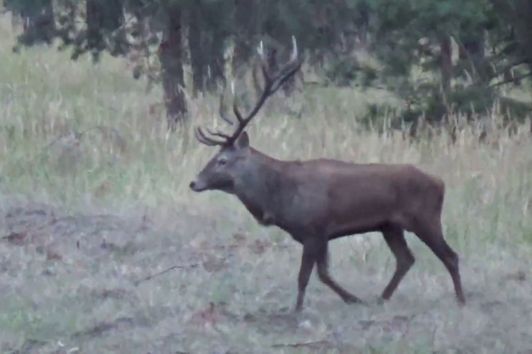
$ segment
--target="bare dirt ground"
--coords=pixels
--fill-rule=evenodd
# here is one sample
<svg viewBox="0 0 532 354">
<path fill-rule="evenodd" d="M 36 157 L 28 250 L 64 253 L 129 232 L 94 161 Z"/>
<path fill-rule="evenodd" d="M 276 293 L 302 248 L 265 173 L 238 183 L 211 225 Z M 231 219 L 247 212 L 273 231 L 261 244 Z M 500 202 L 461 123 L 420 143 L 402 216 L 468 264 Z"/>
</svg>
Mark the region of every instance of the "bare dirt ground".
<svg viewBox="0 0 532 354">
<path fill-rule="evenodd" d="M 291 312 L 295 296 L 300 247 L 288 238 L 267 238 L 242 231 L 237 222 L 223 229 L 218 221 L 227 216 L 194 215 L 187 210 L 147 211 L 70 213 L 54 206 L 1 197 L 0 210 L 0 352 L 5 353 L 270 353 L 274 352 L 401 353 L 421 352 L 482 353 L 532 353 L 532 303 L 531 260 L 500 248 L 462 257 L 462 271 L 468 302 L 465 308 L 457 307 L 448 274 L 427 250 L 408 236 L 418 261 L 390 302 L 379 305 L 376 299 L 393 271 L 393 260 L 379 237 L 353 238 L 332 244 L 333 273 L 339 282 L 367 301 L 367 305 L 345 305 L 313 276 L 309 286 L 305 311 L 297 316 Z"/>
</svg>

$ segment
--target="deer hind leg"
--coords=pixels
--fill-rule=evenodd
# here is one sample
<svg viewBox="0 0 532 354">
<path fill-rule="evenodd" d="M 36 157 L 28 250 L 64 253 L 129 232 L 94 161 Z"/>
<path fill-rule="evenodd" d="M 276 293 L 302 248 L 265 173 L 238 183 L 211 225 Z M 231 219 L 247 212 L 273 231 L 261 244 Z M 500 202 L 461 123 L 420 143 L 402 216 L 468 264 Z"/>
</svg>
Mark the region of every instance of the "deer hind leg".
<svg viewBox="0 0 532 354">
<path fill-rule="evenodd" d="M 391 279 L 385 288 L 381 296 L 384 300 L 388 300 L 392 295 L 405 275 L 415 262 L 415 259 L 407 245 L 404 235 L 404 233 L 402 229 L 396 226 L 388 226 L 382 230 L 383 235 L 386 242 L 393 254 L 396 260 L 396 269 Z"/>
<path fill-rule="evenodd" d="M 442 262 L 445 266 L 450 274 L 452 279 L 457 299 L 461 305 L 465 304 L 465 299 L 462 288 L 461 279 L 459 271 L 459 260 L 458 256 L 450 246 L 448 245 L 443 236 L 440 220 L 438 221 L 428 225 L 424 225 L 418 228 L 415 232 L 419 237 L 433 252 Z"/>
<path fill-rule="evenodd" d="M 316 261 L 318 274 L 320 280 L 342 298 L 343 301 L 347 303 L 358 303 L 362 301 L 357 297 L 341 287 L 333 280 L 329 274 L 328 269 L 328 251 L 327 242 L 325 242 L 319 250 L 318 256 Z"/>
</svg>

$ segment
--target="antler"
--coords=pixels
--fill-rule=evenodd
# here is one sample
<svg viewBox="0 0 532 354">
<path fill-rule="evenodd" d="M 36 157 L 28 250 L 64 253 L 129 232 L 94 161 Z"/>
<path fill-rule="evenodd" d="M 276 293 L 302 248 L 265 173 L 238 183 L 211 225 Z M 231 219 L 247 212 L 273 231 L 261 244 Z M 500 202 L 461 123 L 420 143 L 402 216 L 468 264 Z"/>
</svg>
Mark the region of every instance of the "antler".
<svg viewBox="0 0 532 354">
<path fill-rule="evenodd" d="M 292 53 L 289 62 L 274 75 L 270 73 L 265 56 L 262 40 L 257 50 L 261 60 L 261 67 L 265 82 L 262 93 L 254 106 L 246 116 L 242 114 L 237 105 L 235 100 L 233 104 L 233 112 L 236 118 L 237 127 L 231 135 L 218 131 L 212 131 L 207 129 L 208 136 L 201 127 L 196 127 L 195 131 L 195 135 L 198 141 L 209 146 L 214 146 L 218 145 L 227 146 L 232 145 L 244 130 L 249 123 L 258 112 L 268 98 L 274 94 L 282 85 L 300 69 L 302 63 L 302 59 L 298 57 L 298 52 L 296 39 L 292 35 Z M 231 126 L 235 123 L 225 115 L 223 109 L 222 96 L 220 103 L 220 117 Z M 234 94 L 234 83 L 232 83 L 232 90 Z"/>
</svg>

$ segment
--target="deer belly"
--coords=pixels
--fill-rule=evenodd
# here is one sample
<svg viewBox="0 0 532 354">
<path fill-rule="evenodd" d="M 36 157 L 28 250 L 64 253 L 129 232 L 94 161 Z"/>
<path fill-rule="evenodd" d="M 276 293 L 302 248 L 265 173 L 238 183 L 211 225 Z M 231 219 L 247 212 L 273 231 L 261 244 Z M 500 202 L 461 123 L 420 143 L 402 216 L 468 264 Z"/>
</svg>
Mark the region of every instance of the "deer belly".
<svg viewBox="0 0 532 354">
<path fill-rule="evenodd" d="M 392 211 L 389 205 L 373 203 L 375 204 L 369 204 L 363 207 L 359 206 L 337 210 L 330 215 L 327 231 L 330 237 L 337 237 L 379 230 L 385 224 L 391 221 Z"/>
<path fill-rule="evenodd" d="M 371 218 L 373 219 L 355 220 L 349 222 L 337 223 L 331 224 L 327 229 L 327 234 L 329 238 L 333 238 L 351 235 L 359 233 L 364 233 L 368 232 L 377 231 L 381 229 L 386 222 L 386 220 L 382 218 Z"/>
</svg>

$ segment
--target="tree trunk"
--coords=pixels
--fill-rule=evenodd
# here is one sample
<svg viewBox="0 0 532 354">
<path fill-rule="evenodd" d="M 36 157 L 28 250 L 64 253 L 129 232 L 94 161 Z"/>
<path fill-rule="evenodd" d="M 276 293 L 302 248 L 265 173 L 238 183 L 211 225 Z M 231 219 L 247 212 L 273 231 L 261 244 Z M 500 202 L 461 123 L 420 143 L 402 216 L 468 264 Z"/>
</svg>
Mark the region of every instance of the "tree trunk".
<svg viewBox="0 0 532 354">
<path fill-rule="evenodd" d="M 102 32 L 101 34 L 103 18 L 105 10 L 101 5 L 103 5 L 97 0 L 86 0 L 86 13 L 87 35 L 87 48 L 95 53 L 103 49 L 104 44 L 103 37 Z"/>
<path fill-rule="evenodd" d="M 209 65 L 209 69 L 207 77 L 207 89 L 214 92 L 217 88 L 220 82 L 224 83 L 225 79 L 225 75 L 224 68 L 225 70 L 224 47 L 224 34 L 219 31 L 214 31 L 209 39 L 210 41 L 208 51 L 208 56 L 210 60 Z"/>
<path fill-rule="evenodd" d="M 515 21 L 516 36 L 518 41 L 518 44 L 522 53 L 523 58 L 527 64 L 530 70 L 532 71 L 532 2 L 527 0 L 520 0 L 515 8 L 520 9 L 518 14 L 514 17 Z"/>
<path fill-rule="evenodd" d="M 357 7 L 358 16 L 358 20 L 356 22 L 356 26 L 357 26 L 356 30 L 358 35 L 359 46 L 365 49 L 368 47 L 368 36 L 371 10 L 367 2 L 360 2 Z"/>
<path fill-rule="evenodd" d="M 164 95 L 167 116 L 168 128 L 171 130 L 175 130 L 178 124 L 184 121 L 187 112 L 184 88 L 183 57 L 182 38 L 182 27 L 181 8 L 177 5 L 172 5 L 167 10 L 167 15 L 165 27 L 163 33 L 163 38 L 159 50 L 159 56 L 161 64 Z"/>
<path fill-rule="evenodd" d="M 489 79 L 488 65 L 485 61 L 485 38 L 483 28 L 479 28 L 466 34 L 461 40 L 459 47 L 459 59 L 468 61 L 472 67 L 473 73 L 479 82 L 484 82 Z"/>
<path fill-rule="evenodd" d="M 434 117 L 439 120 L 444 119 L 449 119 L 449 115 L 451 107 L 449 104 L 448 99 L 451 86 L 452 70 L 452 48 L 451 41 L 449 36 L 445 36 L 440 42 L 440 61 L 441 83 L 441 89 L 440 93 L 442 102 L 441 101 L 443 110 L 442 115 L 438 114 Z"/>
<path fill-rule="evenodd" d="M 192 73 L 192 86 L 193 95 L 196 96 L 198 92 L 203 92 L 205 88 L 205 75 L 206 67 L 205 63 L 206 57 L 203 49 L 204 45 L 204 33 L 201 31 L 203 24 L 201 20 L 201 6 L 200 1 L 196 1 L 189 6 L 189 14 L 188 18 L 189 24 L 189 35 L 188 40 Z"/>
<path fill-rule="evenodd" d="M 257 26 L 256 9 L 257 5 L 255 0 L 235 0 L 235 17 L 236 29 L 234 32 L 234 46 L 235 44 L 232 66 L 234 74 L 238 73 L 241 65 L 247 63 L 253 51 L 254 45 L 250 45 L 250 41 L 254 40 L 254 37 L 256 33 Z"/>
<path fill-rule="evenodd" d="M 112 55 L 124 54 L 128 50 L 124 46 L 124 38 L 119 38 L 119 35 L 115 35 L 112 42 L 107 44 L 104 40 L 105 35 L 120 28 L 124 22 L 124 14 L 121 0 L 87 0 L 86 6 L 87 18 L 87 49 L 93 52 L 93 55 L 97 56 L 99 52 L 105 49 L 109 45 L 109 50 Z"/>
<path fill-rule="evenodd" d="M 50 43 L 55 34 L 55 20 L 52 0 L 43 0 L 35 4 L 30 4 L 23 8 L 20 14 L 23 20 L 23 34 L 19 37 L 19 41 L 26 45 L 31 45 L 42 42 Z"/>
<path fill-rule="evenodd" d="M 446 97 L 450 91 L 450 87 L 452 75 L 452 48 L 450 38 L 447 36 L 441 40 L 440 45 L 440 60 L 441 80 L 441 84 L 443 93 Z"/>
</svg>

